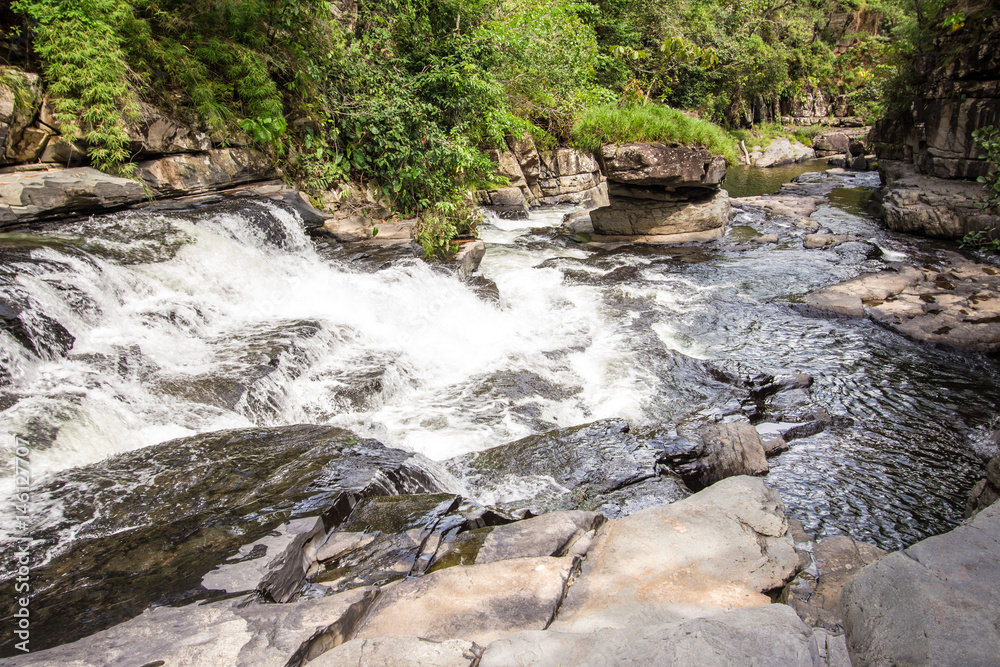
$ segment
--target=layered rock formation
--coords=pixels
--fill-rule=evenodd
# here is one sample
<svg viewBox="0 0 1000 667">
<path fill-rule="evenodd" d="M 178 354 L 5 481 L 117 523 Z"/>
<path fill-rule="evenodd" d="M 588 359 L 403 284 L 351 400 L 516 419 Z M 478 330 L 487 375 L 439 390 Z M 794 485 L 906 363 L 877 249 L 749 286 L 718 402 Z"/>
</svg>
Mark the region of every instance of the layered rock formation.
<svg viewBox="0 0 1000 667">
<path fill-rule="evenodd" d="M 587 664 L 686 664 L 689 657 L 721 664 L 845 665 L 843 640 L 805 625 L 787 605 L 774 604 L 765 592 L 783 585 L 799 564 L 780 498 L 758 479 L 739 477 L 725 480 L 688 499 L 606 522 L 589 512 L 560 512 L 514 523 L 477 513 L 455 496 L 432 495 L 372 497 L 311 527 L 286 525 L 203 579 L 206 588 L 225 591 L 270 590 L 271 574 L 291 564 L 315 575 L 318 585 L 299 589 L 292 602 L 268 603 L 255 596 L 149 610 L 134 619 L 71 644 L 9 660 L 10 665 L 79 665 L 218 664 L 252 666 L 371 664 L 418 665 Z"/>
<path fill-rule="evenodd" d="M 938 38 L 933 50 L 918 56 L 914 64 L 920 83 L 909 115 L 877 123 L 872 133 L 885 187 L 881 205 L 886 223 L 893 230 L 949 238 L 959 238 L 970 231 L 998 228 L 1000 216 L 983 214 L 974 204 L 984 198 L 985 188 L 973 181 L 987 173 L 990 164 L 979 158 L 980 151 L 972 137 L 973 131 L 988 126 L 1000 126 L 1000 17 L 987 13 L 975 18 L 971 12 L 964 29 Z"/>
<path fill-rule="evenodd" d="M 507 185 L 494 190 L 480 192 L 480 202 L 505 218 L 526 218 L 528 207 L 539 205 L 579 204 L 589 208 L 606 205 L 607 195 L 604 177 L 594 157 L 571 148 L 560 148 L 539 151 L 530 135 L 518 139 L 508 137 L 506 150 L 489 150 L 489 155 L 497 165 L 499 175 L 508 181 Z"/>
<path fill-rule="evenodd" d="M 713 156 L 707 149 L 654 143 L 604 144 L 598 155 L 602 170 L 609 182 L 609 204 L 590 212 L 596 241 L 613 242 L 677 243 L 712 240 L 722 236 L 729 217 L 729 195 L 721 187 L 726 171 L 726 161 L 720 156 Z"/>
</svg>

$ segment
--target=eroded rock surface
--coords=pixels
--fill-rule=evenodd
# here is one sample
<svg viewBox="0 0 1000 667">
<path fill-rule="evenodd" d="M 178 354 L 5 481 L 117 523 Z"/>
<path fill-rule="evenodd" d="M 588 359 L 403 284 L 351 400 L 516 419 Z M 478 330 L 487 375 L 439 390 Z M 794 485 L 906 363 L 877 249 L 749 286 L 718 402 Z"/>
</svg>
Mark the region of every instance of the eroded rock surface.
<svg viewBox="0 0 1000 667">
<path fill-rule="evenodd" d="M 951 532 L 929 538 L 902 551 L 891 554 L 866 567 L 848 582 L 842 592 L 845 625 L 852 665 L 996 665 L 1000 640 L 1000 607 L 995 603 L 1000 595 L 1000 505 L 994 504 Z"/>
<path fill-rule="evenodd" d="M 1000 270 L 990 265 L 974 262 L 956 253 L 940 251 L 941 264 L 934 268 L 897 264 L 882 272 L 863 276 L 840 284 L 821 289 L 807 296 L 804 302 L 810 307 L 848 317 L 867 317 L 918 341 L 974 351 L 993 352 L 1000 350 Z"/>
</svg>

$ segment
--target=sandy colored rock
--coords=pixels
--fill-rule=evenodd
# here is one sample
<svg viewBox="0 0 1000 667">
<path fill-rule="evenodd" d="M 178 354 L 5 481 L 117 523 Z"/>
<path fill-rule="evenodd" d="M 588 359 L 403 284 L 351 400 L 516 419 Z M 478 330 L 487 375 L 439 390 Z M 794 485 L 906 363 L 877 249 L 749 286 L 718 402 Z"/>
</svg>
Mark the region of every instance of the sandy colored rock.
<svg viewBox="0 0 1000 667">
<path fill-rule="evenodd" d="M 597 630 L 592 633 L 573 633 L 556 631 L 516 633 L 488 645 L 479 667 L 505 667 L 535 665 L 572 665 L 576 667 L 604 667 L 610 665 L 635 667 L 658 666 L 697 667 L 715 667 L 721 665 L 772 665 L 785 667 L 827 665 L 826 661 L 817 661 L 820 651 L 811 629 L 807 628 L 789 607 L 782 605 L 767 605 L 668 624 Z"/>
<path fill-rule="evenodd" d="M 478 659 L 482 649 L 472 642 L 461 640 L 450 640 L 439 642 L 413 637 L 390 638 L 356 639 L 348 642 L 320 655 L 308 663 L 309 667 L 419 667 L 469 667 Z"/>
<path fill-rule="evenodd" d="M 723 230 L 729 218 L 730 206 L 728 193 L 723 190 L 708 198 L 690 201 L 674 202 L 620 198 L 612 198 L 610 206 L 597 209 L 591 212 L 591 218 L 596 233 L 605 236 L 645 236 L 649 237 L 708 232 L 715 230 Z"/>
<path fill-rule="evenodd" d="M 609 181 L 631 185 L 648 185 L 673 188 L 699 188 L 713 191 L 720 186 L 725 176 L 726 167 L 724 158 L 713 155 L 705 148 L 655 143 L 626 143 L 622 144 L 606 144 L 600 148 L 599 157 L 605 175 Z"/>
<path fill-rule="evenodd" d="M 770 604 L 771 600 L 761 592 L 780 586 L 790 577 L 798 562 L 779 495 L 757 478 L 733 476 L 686 499 L 669 505 L 651 508 L 605 524 L 588 554 L 578 581 L 571 587 L 551 629 L 568 632 L 587 632 L 607 627 L 628 628 L 714 614 L 726 610 Z"/>
<path fill-rule="evenodd" d="M 560 558 L 527 558 L 468 566 L 457 566 L 398 583 L 386 588 L 363 624 L 352 638 L 405 637 L 416 636 L 431 640 L 464 639 L 485 645 L 511 632 L 544 629 L 553 616 L 562 596 L 574 562 L 572 557 Z"/>
<path fill-rule="evenodd" d="M 136 175 L 149 187 L 162 196 L 176 196 L 202 193 L 212 190 L 272 178 L 273 174 L 264 156 L 253 150 L 235 148 L 211 150 L 205 153 L 175 155 L 137 163 Z"/>
</svg>

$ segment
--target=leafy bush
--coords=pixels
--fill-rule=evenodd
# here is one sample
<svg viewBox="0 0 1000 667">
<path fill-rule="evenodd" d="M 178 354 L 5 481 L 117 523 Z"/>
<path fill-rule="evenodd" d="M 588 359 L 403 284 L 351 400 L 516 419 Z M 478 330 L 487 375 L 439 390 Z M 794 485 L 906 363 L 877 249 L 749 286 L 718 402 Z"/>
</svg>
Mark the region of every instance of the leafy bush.
<svg viewBox="0 0 1000 667">
<path fill-rule="evenodd" d="M 676 143 L 701 146 L 718 155 L 723 155 L 731 165 L 739 161 L 738 148 L 735 139 L 719 126 L 707 121 L 696 119 L 677 110 L 658 104 L 637 104 L 621 107 L 609 105 L 588 109 L 573 127 L 573 145 L 584 151 L 594 152 L 604 143 L 650 142 Z"/>
<path fill-rule="evenodd" d="M 1000 212 L 1000 130 L 993 126 L 987 126 L 973 131 L 972 136 L 976 143 L 984 152 L 980 157 L 988 162 L 988 173 L 984 176 L 978 176 L 977 181 L 985 185 L 986 189 L 984 200 L 980 203 L 980 207 L 984 209 L 989 208 Z"/>
</svg>

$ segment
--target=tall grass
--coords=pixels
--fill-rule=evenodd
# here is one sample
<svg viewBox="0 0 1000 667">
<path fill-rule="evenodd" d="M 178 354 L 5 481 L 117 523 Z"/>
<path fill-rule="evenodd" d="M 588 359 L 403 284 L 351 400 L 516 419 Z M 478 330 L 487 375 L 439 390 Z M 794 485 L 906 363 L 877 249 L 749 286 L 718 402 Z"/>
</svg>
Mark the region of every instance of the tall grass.
<svg viewBox="0 0 1000 667">
<path fill-rule="evenodd" d="M 572 132 L 572 144 L 581 151 L 594 152 L 604 143 L 650 142 L 673 143 L 704 147 L 714 154 L 723 155 L 729 164 L 739 163 L 738 143 L 723 128 L 710 122 L 693 118 L 675 109 L 656 104 L 639 104 L 622 107 L 607 105 L 588 109 L 574 126 Z"/>
</svg>

